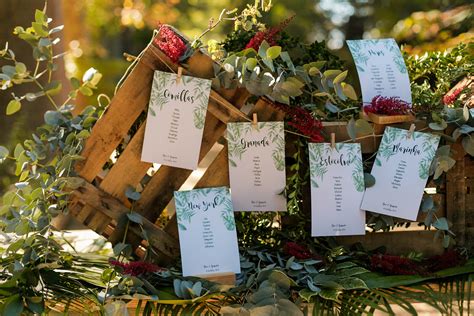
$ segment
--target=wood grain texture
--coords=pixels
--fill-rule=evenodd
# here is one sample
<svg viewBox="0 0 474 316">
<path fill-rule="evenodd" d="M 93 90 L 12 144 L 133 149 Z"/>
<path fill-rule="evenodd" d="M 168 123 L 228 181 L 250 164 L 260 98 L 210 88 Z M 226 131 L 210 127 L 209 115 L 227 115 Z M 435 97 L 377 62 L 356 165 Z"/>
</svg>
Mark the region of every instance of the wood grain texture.
<svg viewBox="0 0 474 316">
<path fill-rule="evenodd" d="M 105 177 L 100 184 L 100 188 L 115 197 L 122 201 L 125 205 L 130 206 L 129 202 L 125 194 L 125 192 L 128 186 L 135 188 L 145 175 L 147 171 L 152 165 L 151 163 L 141 161 L 141 156 L 145 127 L 145 123 L 143 123 L 132 139 L 109 172 Z"/>
</svg>

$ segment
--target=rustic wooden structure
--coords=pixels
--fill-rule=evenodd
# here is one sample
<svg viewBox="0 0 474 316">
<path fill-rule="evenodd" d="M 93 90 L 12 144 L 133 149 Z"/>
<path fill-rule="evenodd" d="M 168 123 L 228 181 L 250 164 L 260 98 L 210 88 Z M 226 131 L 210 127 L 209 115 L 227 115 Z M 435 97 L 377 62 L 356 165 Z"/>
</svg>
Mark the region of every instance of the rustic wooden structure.
<svg viewBox="0 0 474 316">
<path fill-rule="evenodd" d="M 140 183 L 143 188 L 140 199 L 133 206 L 133 210 L 143 216 L 143 227 L 160 264 L 166 264 L 180 256 L 176 220 L 172 219 L 164 228 L 155 223 L 172 199 L 174 191 L 179 189 L 192 173 L 188 170 L 162 166 L 146 181 L 151 164 L 140 160 L 145 121 L 140 116 L 147 111 L 154 70 L 177 72 L 178 65 L 174 64 L 152 41 L 143 52 L 104 114 L 95 125 L 82 153 L 84 159 L 76 168 L 79 175 L 86 181 L 72 192 L 69 207 L 69 213 L 79 221 L 114 243 L 122 241 L 127 214 L 130 210 L 131 204 L 125 195 L 127 186 L 137 187 Z M 446 215 L 452 222 L 459 244 L 473 245 L 474 215 L 474 166 L 472 158 L 459 153 L 455 169 L 449 173 L 441 191 L 436 192 L 435 199 L 440 205 L 440 216 Z M 225 143 L 222 137 L 226 128 L 226 122 L 250 120 L 253 112 L 258 113 L 259 121 L 283 120 L 283 114 L 270 105 L 268 100 L 260 98 L 247 116 L 240 110 L 248 98 L 248 93 L 242 89 L 231 90 L 217 89 L 211 91 L 200 156 L 201 162 L 217 142 Z M 404 253 L 414 250 L 429 254 L 442 251 L 440 242 L 433 242 L 434 231 L 409 230 L 380 233 L 373 233 L 366 236 L 338 238 L 343 243 L 348 244 L 359 241 L 369 248 L 385 245 L 394 253 Z M 228 185 L 227 151 L 225 145 L 194 187 L 207 187 Z M 209 57 L 197 51 L 189 60 L 185 73 L 202 78 L 214 78 L 213 63 Z M 132 223 L 128 229 L 127 242 L 133 245 L 135 253 L 141 254 L 146 243 L 140 226 Z M 336 141 L 349 140 L 343 123 L 326 123 L 325 128 L 328 133 L 336 132 Z M 361 138 L 363 152 L 368 153 L 376 151 L 380 137 Z M 119 147 L 123 148 L 124 140 L 131 135 L 130 139 L 114 164 L 110 165 L 110 156 Z M 384 126 L 376 126 L 375 134 L 382 134 Z M 139 126 L 135 133 L 130 132 L 132 126 Z M 106 163 L 108 171 L 104 174 Z"/>
</svg>

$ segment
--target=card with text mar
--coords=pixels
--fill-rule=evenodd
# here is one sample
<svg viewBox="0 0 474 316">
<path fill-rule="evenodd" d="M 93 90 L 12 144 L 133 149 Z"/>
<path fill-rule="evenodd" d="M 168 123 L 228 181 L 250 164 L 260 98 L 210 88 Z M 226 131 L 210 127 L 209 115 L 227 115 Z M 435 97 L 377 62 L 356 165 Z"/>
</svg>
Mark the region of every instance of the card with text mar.
<svg viewBox="0 0 474 316">
<path fill-rule="evenodd" d="M 256 124 L 250 123 L 228 123 L 226 135 L 228 147 L 229 175 L 232 199 L 235 211 L 286 211 L 286 199 L 283 193 L 286 185 L 284 122 L 260 122 Z"/>
<path fill-rule="evenodd" d="M 411 105 L 412 103 L 410 83 L 406 66 L 399 48 L 394 39 L 372 39 L 368 40 L 348 40 L 347 43 L 356 65 L 357 72 L 359 77 L 364 106 L 368 105 L 374 97 L 379 95 L 385 97 L 397 97 Z"/>
<path fill-rule="evenodd" d="M 188 191 L 178 191 L 174 193 L 178 226 L 183 273 L 183 276 L 200 276 L 225 273 L 240 273 L 240 260 L 234 216 L 230 194 L 227 187 L 216 187 L 212 188 L 196 189 Z"/>
<path fill-rule="evenodd" d="M 375 185 L 366 189 L 361 208 L 368 211 L 415 221 L 417 217 L 420 204 L 430 171 L 430 167 L 433 160 L 441 137 L 427 133 L 415 132 L 410 136 L 407 130 L 386 126 L 371 173 L 375 179 Z"/>
<path fill-rule="evenodd" d="M 359 235 L 365 234 L 365 211 L 361 210 L 360 206 L 365 189 L 361 149 L 360 144 L 336 143 L 333 149 L 329 143 L 309 143 L 311 191 L 312 227 L 312 236 L 326 236 Z"/>
<path fill-rule="evenodd" d="M 209 80 L 186 76 L 182 75 L 179 81 L 177 74 L 155 71 L 151 92 L 142 153 L 142 160 L 161 164 L 169 166 L 193 170 L 197 168 L 211 85 L 211 81 Z"/>
</svg>

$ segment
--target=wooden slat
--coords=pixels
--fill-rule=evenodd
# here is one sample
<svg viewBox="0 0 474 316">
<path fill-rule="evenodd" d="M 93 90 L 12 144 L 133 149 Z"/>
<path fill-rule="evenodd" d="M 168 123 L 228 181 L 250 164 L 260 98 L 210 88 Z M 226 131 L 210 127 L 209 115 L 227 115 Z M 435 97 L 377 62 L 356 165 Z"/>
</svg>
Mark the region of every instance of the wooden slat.
<svg viewBox="0 0 474 316">
<path fill-rule="evenodd" d="M 91 182 L 100 171 L 113 152 L 127 134 L 130 128 L 140 114 L 145 110 L 149 100 L 154 70 L 166 70 L 165 66 L 158 59 L 157 60 L 147 47 L 140 60 L 131 72 L 129 76 L 112 100 L 103 117 L 99 119 L 93 128 L 91 135 L 86 141 L 84 150 L 81 154 L 85 159 L 79 162 L 76 166 L 80 176 Z"/>
<path fill-rule="evenodd" d="M 84 182 L 80 187 L 71 192 L 71 196 L 73 200 L 78 201 L 94 209 L 94 212 L 98 212 L 102 215 L 119 222 L 130 210 L 121 203 L 121 202 L 107 193 L 97 188 L 88 182 Z M 147 231 L 148 237 L 152 246 L 159 254 L 163 256 L 162 260 L 168 260 L 171 258 L 176 258 L 179 254 L 178 242 L 169 235 L 149 221 L 143 218 L 143 228 Z M 130 225 L 128 234 L 130 234 L 131 238 L 137 238 L 137 236 L 141 236 L 141 229 L 135 225 Z"/>
<path fill-rule="evenodd" d="M 404 255 L 412 251 L 421 252 L 426 256 L 440 254 L 444 251 L 440 241 L 433 241 L 435 231 L 404 231 L 402 232 L 393 232 L 369 233 L 364 236 L 352 236 L 336 237 L 336 240 L 341 244 L 349 246 L 359 241 L 363 245 L 365 249 L 370 250 L 383 246 L 387 247 L 387 254 Z"/>
<path fill-rule="evenodd" d="M 100 188 L 122 201 L 125 205 L 129 206 L 129 202 L 125 195 L 125 193 L 127 186 L 131 186 L 135 188 L 142 179 L 148 170 L 153 165 L 150 163 L 141 161 L 141 154 L 145 128 L 145 123 L 143 123 L 132 139 L 109 172 L 100 184 Z"/>
<path fill-rule="evenodd" d="M 174 191 L 179 189 L 193 171 L 184 169 L 171 167 L 162 165 L 144 188 L 140 199 L 137 203 L 135 209 L 144 216 L 153 222 L 157 219 L 172 197 Z M 201 161 L 208 152 L 225 131 L 225 125 L 218 120 L 212 115 L 207 115 L 203 135 L 203 140 L 201 146 L 199 161 Z"/>
</svg>

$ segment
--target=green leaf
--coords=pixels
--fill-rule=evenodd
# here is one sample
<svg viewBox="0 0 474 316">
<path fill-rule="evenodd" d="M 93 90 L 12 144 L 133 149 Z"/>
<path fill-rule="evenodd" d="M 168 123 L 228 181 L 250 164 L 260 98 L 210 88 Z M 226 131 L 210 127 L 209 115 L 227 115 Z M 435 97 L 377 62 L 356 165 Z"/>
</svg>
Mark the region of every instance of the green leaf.
<svg viewBox="0 0 474 316">
<path fill-rule="evenodd" d="M 348 123 L 346 127 L 347 132 L 349 136 L 352 140 L 353 141 L 355 141 L 357 134 L 355 122 L 354 118 L 351 118 Z"/>
<path fill-rule="evenodd" d="M 92 89 L 86 86 L 83 86 L 79 88 L 79 90 L 82 94 L 86 96 L 90 96 L 94 94 L 93 93 Z"/>
<path fill-rule="evenodd" d="M 23 304 L 19 295 L 20 294 L 16 294 L 9 297 L 4 300 L 3 314 L 5 315 L 12 316 L 21 315 L 23 311 Z"/>
<path fill-rule="evenodd" d="M 342 82 L 344 83 L 341 83 L 342 89 L 344 94 L 349 98 L 353 100 L 358 100 L 357 94 L 356 93 L 354 89 L 351 84 L 346 83 Z"/>
<path fill-rule="evenodd" d="M 358 278 L 352 277 L 348 277 L 340 280 L 338 282 L 345 290 L 360 289 L 367 289 L 367 287 L 366 283 L 362 280 Z"/>
<path fill-rule="evenodd" d="M 53 81 L 44 86 L 45 93 L 52 96 L 52 95 L 56 95 L 60 92 L 62 88 L 62 84 L 60 81 L 56 80 L 54 81 Z"/>
<path fill-rule="evenodd" d="M 143 217 L 139 214 L 135 212 L 126 213 L 129 220 L 135 223 L 139 224 L 143 224 Z"/>
<path fill-rule="evenodd" d="M 24 63 L 18 62 L 15 65 L 15 69 L 18 74 L 25 74 L 27 70 L 26 65 Z"/>
<path fill-rule="evenodd" d="M 438 218 L 433 224 L 434 227 L 440 230 L 445 230 L 445 231 L 449 230 L 449 226 L 446 218 L 444 217 L 440 217 L 442 218 Z"/>
<path fill-rule="evenodd" d="M 46 24 L 46 17 L 44 12 L 40 10 L 36 9 L 35 14 L 35 21 L 40 24 Z"/>
<path fill-rule="evenodd" d="M 346 78 L 348 73 L 348 70 L 345 71 L 339 74 L 334 78 L 333 83 L 334 84 L 342 83 Z"/>
<path fill-rule="evenodd" d="M 42 23 L 34 22 L 33 21 L 32 26 L 36 34 L 42 37 L 47 37 L 49 35 L 48 32 Z"/>
<path fill-rule="evenodd" d="M 266 52 L 270 47 L 267 41 L 264 40 L 260 45 L 260 46 L 258 50 L 258 55 L 263 59 L 265 59 L 267 55 Z"/>
<path fill-rule="evenodd" d="M 130 186 L 126 189 L 125 193 L 126 197 L 134 201 L 140 200 L 141 194 L 131 187 Z"/>
<path fill-rule="evenodd" d="M 429 128 L 433 130 L 440 131 L 441 131 L 447 128 L 448 125 L 447 124 L 445 120 L 441 120 L 440 122 L 433 122 L 429 123 Z"/>
<path fill-rule="evenodd" d="M 21 102 L 15 99 L 9 102 L 6 109 L 6 113 L 7 115 L 11 115 L 17 112 L 21 109 Z"/>
<path fill-rule="evenodd" d="M 373 126 L 367 121 L 363 119 L 359 119 L 355 121 L 355 126 L 357 133 L 357 134 L 362 136 L 364 135 L 368 135 L 373 133 Z"/>
<path fill-rule="evenodd" d="M 364 173 L 364 183 L 366 188 L 369 188 L 375 185 L 376 181 L 374 176 L 369 173 Z"/>
<path fill-rule="evenodd" d="M 0 163 L 3 163 L 5 161 L 9 154 L 9 150 L 5 147 L 4 146 L 0 146 Z"/>
<path fill-rule="evenodd" d="M 289 80 L 287 80 L 281 84 L 281 87 L 285 92 L 288 96 L 292 97 L 301 95 L 303 93 L 299 87 L 299 85 L 293 81 Z"/>
<path fill-rule="evenodd" d="M 269 59 L 273 60 L 280 56 L 282 49 L 280 46 L 273 46 L 269 48 L 268 48 L 266 52 L 266 57 Z"/>
<path fill-rule="evenodd" d="M 462 145 L 465 151 L 470 155 L 474 157 L 474 135 L 468 135 L 462 139 Z"/>
<path fill-rule="evenodd" d="M 253 71 L 257 64 L 257 60 L 256 59 L 252 57 L 253 58 L 248 58 L 246 61 L 246 66 L 249 71 Z"/>
</svg>

